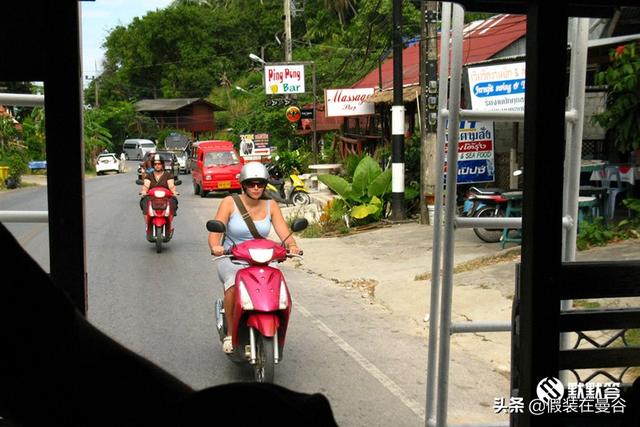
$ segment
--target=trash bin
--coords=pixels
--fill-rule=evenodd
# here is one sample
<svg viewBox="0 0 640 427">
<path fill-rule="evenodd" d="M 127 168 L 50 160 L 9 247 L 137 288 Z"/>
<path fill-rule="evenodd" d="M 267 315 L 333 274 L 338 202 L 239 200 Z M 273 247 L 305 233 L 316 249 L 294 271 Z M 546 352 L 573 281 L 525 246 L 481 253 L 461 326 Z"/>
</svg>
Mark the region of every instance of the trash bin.
<svg viewBox="0 0 640 427">
<path fill-rule="evenodd" d="M 7 166 L 0 166 L 0 183 L 4 183 L 7 178 L 8 178 L 9 174 L 9 167 Z"/>
</svg>

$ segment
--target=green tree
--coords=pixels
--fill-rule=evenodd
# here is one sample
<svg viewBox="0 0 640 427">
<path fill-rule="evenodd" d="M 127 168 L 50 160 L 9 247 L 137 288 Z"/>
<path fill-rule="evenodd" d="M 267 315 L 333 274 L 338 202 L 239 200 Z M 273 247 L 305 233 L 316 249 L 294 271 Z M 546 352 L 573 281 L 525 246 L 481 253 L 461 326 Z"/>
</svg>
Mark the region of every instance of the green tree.
<svg viewBox="0 0 640 427">
<path fill-rule="evenodd" d="M 15 125 L 14 121 L 10 117 L 2 115 L 0 118 L 0 150 L 6 149 L 10 141 L 15 140 L 18 136 L 18 132 Z"/>
<path fill-rule="evenodd" d="M 35 160 L 42 160 L 46 158 L 45 118 L 44 109 L 40 107 L 32 108 L 31 114 L 23 120 L 22 124 L 23 130 L 23 138 L 27 148 L 29 158 Z"/>
<path fill-rule="evenodd" d="M 84 138 L 85 160 L 85 168 L 89 169 L 93 167 L 93 163 L 98 153 L 104 149 L 111 151 L 111 133 L 99 123 L 100 113 L 96 110 L 86 110 L 84 114 Z"/>
<path fill-rule="evenodd" d="M 637 54 L 635 44 L 620 46 L 610 52 L 610 66 L 602 72 L 597 73 L 595 78 L 596 84 L 607 84 L 607 97 L 606 110 L 600 114 L 595 115 L 593 120 L 608 131 L 617 148 L 620 152 L 625 153 L 640 147 L 640 58 Z"/>
</svg>

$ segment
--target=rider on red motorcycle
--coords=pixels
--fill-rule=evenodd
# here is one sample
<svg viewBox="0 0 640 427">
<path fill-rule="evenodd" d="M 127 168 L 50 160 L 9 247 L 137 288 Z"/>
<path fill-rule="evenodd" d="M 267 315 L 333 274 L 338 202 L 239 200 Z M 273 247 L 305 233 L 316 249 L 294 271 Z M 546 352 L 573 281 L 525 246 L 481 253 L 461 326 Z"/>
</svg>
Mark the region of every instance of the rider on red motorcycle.
<svg viewBox="0 0 640 427">
<path fill-rule="evenodd" d="M 148 201 L 148 196 L 147 194 L 150 188 L 157 187 L 163 187 L 169 189 L 173 194 L 171 201 L 171 206 L 173 215 L 177 215 L 178 201 L 176 196 L 179 195 L 175 185 L 175 181 L 173 175 L 169 172 L 164 170 L 164 163 L 159 154 L 153 155 L 153 172 L 147 175 L 144 179 L 142 188 L 140 192 L 141 197 L 140 205 L 143 215 L 145 214 Z"/>
<path fill-rule="evenodd" d="M 243 189 L 243 193 L 240 198 L 260 235 L 266 239 L 272 226 L 281 240 L 286 239 L 285 244 L 290 253 L 298 255 L 302 252 L 296 243 L 277 203 L 265 197 L 264 192 L 269 178 L 269 174 L 264 165 L 258 162 L 251 162 L 244 165 L 241 171 L 239 180 Z M 220 205 L 215 218 L 225 224 L 228 239 L 221 243 L 222 233 L 209 233 L 208 243 L 210 247 L 212 255 L 219 256 L 223 255 L 225 250 L 231 248 L 232 241 L 238 244 L 254 238 L 231 196 L 227 196 Z M 224 287 L 224 308 L 228 327 L 227 335 L 223 341 L 223 350 L 230 354 L 233 350 L 231 339 L 233 332 L 231 331 L 235 299 L 234 285 L 236 272 L 245 266 L 233 263 L 227 257 L 217 262 L 218 275 Z"/>
</svg>

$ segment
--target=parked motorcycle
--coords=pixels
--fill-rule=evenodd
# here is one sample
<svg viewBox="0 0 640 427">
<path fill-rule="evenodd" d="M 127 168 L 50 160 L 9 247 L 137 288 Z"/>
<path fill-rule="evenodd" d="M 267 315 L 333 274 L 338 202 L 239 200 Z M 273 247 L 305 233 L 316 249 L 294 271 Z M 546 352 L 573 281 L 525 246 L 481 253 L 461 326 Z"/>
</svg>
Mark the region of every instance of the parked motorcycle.
<svg viewBox="0 0 640 427">
<path fill-rule="evenodd" d="M 220 257 L 214 257 L 214 261 L 227 256 L 233 261 L 247 263 L 246 267 L 237 272 L 235 282 L 235 302 L 232 343 L 234 351 L 228 355 L 235 363 L 247 363 L 253 365 L 255 381 L 273 383 L 275 374 L 275 365 L 282 361 L 286 333 L 292 306 L 292 301 L 282 271 L 269 265 L 272 262 L 281 262 L 290 257 L 302 257 L 288 252 L 283 245 L 268 239 L 253 239 L 233 246 Z M 216 327 L 221 341 L 228 335 L 223 300 L 217 299 L 215 305 Z M 209 220 L 206 225 L 208 232 L 223 233 L 227 230 L 221 221 Z M 292 232 L 300 231 L 306 228 L 308 224 L 307 219 L 295 219 L 291 227 Z"/>
<path fill-rule="evenodd" d="M 303 180 L 298 175 L 296 171 L 292 171 L 288 178 L 291 180 L 291 187 L 287 190 L 285 187 L 285 180 L 280 174 L 277 167 L 273 163 L 266 165 L 266 167 L 270 175 L 270 179 L 266 188 L 267 194 L 278 203 L 283 203 L 287 205 L 303 206 L 311 203 L 311 198 L 308 190 Z"/>
<path fill-rule="evenodd" d="M 157 253 L 161 253 L 163 243 L 168 243 L 171 239 L 174 233 L 173 222 L 174 214 L 171 208 L 171 200 L 174 195 L 169 189 L 162 187 L 151 187 L 148 192 L 147 205 L 145 211 L 146 239 L 150 242 L 155 244 Z M 181 181 L 176 179 L 175 184 L 180 185 Z M 142 185 L 142 180 L 137 180 L 138 184 Z"/>
<path fill-rule="evenodd" d="M 463 206 L 462 216 L 471 217 L 504 217 L 506 209 L 507 200 L 502 194 L 505 190 L 498 188 L 485 188 L 481 189 L 473 186 L 468 189 Z M 474 228 L 475 234 L 482 240 L 488 243 L 496 243 L 500 241 L 503 229 L 502 228 L 496 229 Z"/>
</svg>

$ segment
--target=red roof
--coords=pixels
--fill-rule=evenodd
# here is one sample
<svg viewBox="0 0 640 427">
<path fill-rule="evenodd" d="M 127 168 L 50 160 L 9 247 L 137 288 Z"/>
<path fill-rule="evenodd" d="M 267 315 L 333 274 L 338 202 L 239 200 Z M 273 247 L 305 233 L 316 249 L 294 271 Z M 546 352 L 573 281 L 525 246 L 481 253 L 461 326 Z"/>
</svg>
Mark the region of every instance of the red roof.
<svg viewBox="0 0 640 427">
<path fill-rule="evenodd" d="M 519 39 L 526 35 L 526 15 L 499 14 L 482 21 L 477 21 L 467 24 L 464 29 L 463 50 L 463 63 L 467 64 L 489 59 Z M 419 59 L 419 44 L 417 43 L 403 50 L 403 85 L 418 84 L 420 80 Z M 382 64 L 382 89 L 393 88 L 393 62 L 392 57 L 388 57 Z M 353 88 L 379 87 L 379 69 L 377 67 L 359 81 L 352 85 Z M 438 55 L 440 52 L 440 32 L 438 38 Z"/>
</svg>

